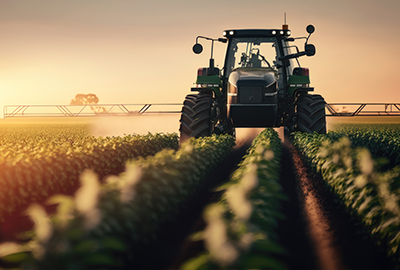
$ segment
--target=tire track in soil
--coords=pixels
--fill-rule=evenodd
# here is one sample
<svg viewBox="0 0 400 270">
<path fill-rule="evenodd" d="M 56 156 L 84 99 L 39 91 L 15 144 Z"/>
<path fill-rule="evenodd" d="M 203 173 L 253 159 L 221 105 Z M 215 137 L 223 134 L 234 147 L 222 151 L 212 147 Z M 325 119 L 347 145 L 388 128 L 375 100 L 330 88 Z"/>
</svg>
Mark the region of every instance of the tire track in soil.
<svg viewBox="0 0 400 270">
<path fill-rule="evenodd" d="M 280 182 L 283 188 L 283 192 L 289 197 L 289 200 L 281 201 L 281 210 L 287 219 L 279 220 L 277 230 L 278 240 L 287 251 L 287 254 L 277 257 L 281 261 L 285 262 L 289 269 L 317 269 L 316 260 L 316 256 L 306 228 L 307 223 L 303 215 L 302 203 L 299 194 L 299 189 L 295 172 L 295 169 L 290 149 L 287 144 L 282 144 L 282 151 Z"/>
<path fill-rule="evenodd" d="M 299 203 L 299 207 L 302 208 L 297 214 L 293 212 L 296 208 L 293 208 L 287 213 L 289 221 L 298 218 L 302 216 L 296 225 L 304 224 L 303 230 L 307 231 L 305 235 L 310 239 L 304 243 L 304 248 L 301 242 L 286 239 L 285 245 L 289 252 L 289 259 L 293 262 L 290 266 L 291 269 L 391 269 L 395 268 L 385 255 L 383 248 L 379 248 L 374 244 L 369 235 L 365 233 L 352 216 L 344 210 L 343 206 L 335 202 L 339 200 L 327 188 L 324 183 L 321 175 L 311 172 L 302 160 L 301 156 L 287 139 L 283 145 L 284 155 L 289 155 L 281 162 L 288 162 L 288 164 L 283 164 L 282 182 L 285 189 L 292 192 L 288 194 L 293 203 Z M 289 170 L 289 165 L 294 169 L 293 174 L 285 173 L 285 167 Z M 291 183 L 296 182 L 293 187 L 287 187 Z M 291 180 L 283 177 L 295 177 Z M 293 194 L 293 189 L 296 189 L 297 194 Z"/>
<path fill-rule="evenodd" d="M 339 254 L 338 248 L 335 244 L 334 233 L 331 229 L 330 224 L 325 212 L 326 211 L 321 203 L 320 199 L 317 192 L 320 191 L 315 186 L 312 178 L 308 173 L 307 168 L 304 164 L 300 156 L 293 145 L 286 145 L 289 147 L 293 160 L 296 171 L 303 210 L 303 215 L 305 215 L 309 232 L 310 240 L 314 247 L 318 269 L 346 269 L 343 264 L 342 258 Z"/>
</svg>

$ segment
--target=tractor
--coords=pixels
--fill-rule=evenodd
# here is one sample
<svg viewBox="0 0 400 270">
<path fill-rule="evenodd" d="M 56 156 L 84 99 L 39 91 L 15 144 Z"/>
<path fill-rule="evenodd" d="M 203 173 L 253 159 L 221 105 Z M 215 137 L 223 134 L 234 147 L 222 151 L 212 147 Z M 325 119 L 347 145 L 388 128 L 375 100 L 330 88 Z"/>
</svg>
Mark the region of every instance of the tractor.
<svg viewBox="0 0 400 270">
<path fill-rule="evenodd" d="M 285 134 L 295 131 L 311 133 L 315 132 L 325 134 L 326 130 L 325 101 L 321 95 L 309 94 L 315 89 L 310 86 L 309 69 L 301 66 L 298 58 L 302 56 L 313 56 L 316 52 L 315 46 L 308 43 L 309 38 L 315 30 L 314 25 L 306 26 L 307 37 L 292 38 L 289 28 L 285 23 L 281 29 L 245 29 L 227 30 L 222 33 L 224 37 L 216 39 L 202 36 L 197 37 L 193 50 L 197 55 L 203 51 L 203 47 L 199 42 L 199 38 L 211 41 L 211 56 L 208 67 L 198 69 L 196 84 L 191 90 L 198 93 L 187 95 L 183 103 L 180 121 L 180 139 L 181 143 L 192 137 L 201 137 L 225 133 L 235 136 L 235 128 L 270 127 L 284 127 Z M 214 65 L 213 52 L 214 42 L 227 43 L 226 57 L 222 71 Z M 299 51 L 298 47 L 291 43 L 297 39 L 305 39 L 304 51 Z"/>
</svg>

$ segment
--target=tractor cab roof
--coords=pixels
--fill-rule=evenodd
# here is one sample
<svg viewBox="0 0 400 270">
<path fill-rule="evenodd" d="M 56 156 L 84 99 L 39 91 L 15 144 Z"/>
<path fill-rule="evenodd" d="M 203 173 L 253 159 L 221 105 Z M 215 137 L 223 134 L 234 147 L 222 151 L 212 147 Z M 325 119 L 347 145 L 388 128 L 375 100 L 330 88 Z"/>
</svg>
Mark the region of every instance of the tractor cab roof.
<svg viewBox="0 0 400 270">
<path fill-rule="evenodd" d="M 225 30 L 222 35 L 226 38 L 230 39 L 236 37 L 274 37 L 279 36 L 288 37 L 290 34 L 290 30 L 286 29 L 287 30 L 277 29 L 235 29 L 231 30 Z"/>
</svg>

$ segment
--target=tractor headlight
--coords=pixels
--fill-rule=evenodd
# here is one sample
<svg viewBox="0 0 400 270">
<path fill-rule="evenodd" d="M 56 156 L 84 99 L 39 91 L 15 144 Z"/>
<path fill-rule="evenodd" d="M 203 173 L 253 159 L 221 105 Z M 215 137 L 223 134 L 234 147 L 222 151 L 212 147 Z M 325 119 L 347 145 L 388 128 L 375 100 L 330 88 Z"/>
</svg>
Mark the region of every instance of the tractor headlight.
<svg viewBox="0 0 400 270">
<path fill-rule="evenodd" d="M 275 35 L 276 33 L 275 29 L 273 32 L 272 30 L 272 35 Z"/>
<path fill-rule="evenodd" d="M 227 34 L 226 31 L 224 31 L 223 34 L 224 38 Z"/>
<path fill-rule="evenodd" d="M 290 35 L 292 33 L 289 31 L 287 31 L 287 35 Z"/>
<path fill-rule="evenodd" d="M 230 35 L 234 35 L 234 31 L 230 31 L 229 34 Z"/>
<path fill-rule="evenodd" d="M 281 29 L 280 34 L 283 35 L 284 33 L 283 29 L 282 31 Z"/>
<path fill-rule="evenodd" d="M 220 87 L 220 85 L 218 84 L 197 84 L 196 87 L 199 88 L 216 87 Z"/>
</svg>

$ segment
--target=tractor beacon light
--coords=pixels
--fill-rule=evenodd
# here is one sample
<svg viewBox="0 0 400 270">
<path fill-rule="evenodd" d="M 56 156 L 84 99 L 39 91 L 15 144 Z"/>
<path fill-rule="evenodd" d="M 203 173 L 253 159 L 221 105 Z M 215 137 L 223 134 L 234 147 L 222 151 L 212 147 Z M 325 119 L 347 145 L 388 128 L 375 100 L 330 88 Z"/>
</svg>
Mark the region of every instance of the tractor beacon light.
<svg viewBox="0 0 400 270">
<path fill-rule="evenodd" d="M 307 68 L 302 67 L 304 68 L 294 68 L 293 73 L 293 75 L 298 75 L 309 76 L 309 69 Z"/>
</svg>

